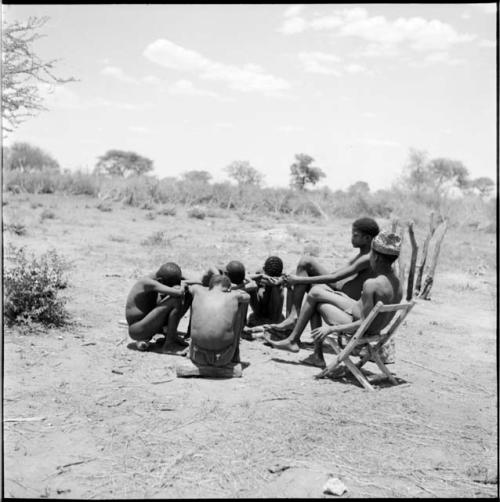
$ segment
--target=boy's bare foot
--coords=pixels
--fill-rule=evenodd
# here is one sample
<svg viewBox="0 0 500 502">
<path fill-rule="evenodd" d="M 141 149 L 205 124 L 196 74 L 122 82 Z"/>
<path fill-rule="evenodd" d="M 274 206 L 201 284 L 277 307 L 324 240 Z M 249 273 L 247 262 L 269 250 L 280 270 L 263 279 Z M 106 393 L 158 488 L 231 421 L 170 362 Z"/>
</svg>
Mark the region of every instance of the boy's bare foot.
<svg viewBox="0 0 500 502">
<path fill-rule="evenodd" d="M 279 341 L 272 341 L 268 335 L 264 334 L 263 338 L 265 339 L 266 343 L 266 345 L 269 345 L 277 349 L 293 352 L 299 352 L 300 348 L 299 348 L 298 344 L 294 343 L 287 339 Z"/>
<path fill-rule="evenodd" d="M 165 341 L 162 347 L 162 352 L 168 354 L 175 355 L 184 356 L 188 353 L 189 349 L 189 344 L 183 341 L 185 343 L 178 343 L 176 338 L 173 340 L 165 340 Z"/>
<path fill-rule="evenodd" d="M 299 362 L 303 364 L 317 367 L 321 368 L 325 368 L 326 366 L 325 360 L 321 357 L 314 353 L 305 358 L 300 360 Z"/>
<path fill-rule="evenodd" d="M 297 319 L 296 317 L 289 317 L 284 320 L 280 323 L 264 325 L 268 329 L 272 329 L 279 332 L 284 332 L 293 330 L 295 326 Z"/>
<path fill-rule="evenodd" d="M 138 341 L 137 340 L 136 345 L 137 350 L 142 351 L 147 351 L 150 347 L 150 343 L 146 341 Z"/>
</svg>

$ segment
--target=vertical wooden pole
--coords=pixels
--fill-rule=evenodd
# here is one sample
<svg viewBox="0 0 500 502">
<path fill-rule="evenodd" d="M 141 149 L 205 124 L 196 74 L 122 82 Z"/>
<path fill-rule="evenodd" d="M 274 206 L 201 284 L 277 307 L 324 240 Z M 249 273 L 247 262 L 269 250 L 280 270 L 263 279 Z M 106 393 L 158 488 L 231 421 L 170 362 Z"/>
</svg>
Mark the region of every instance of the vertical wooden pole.
<svg viewBox="0 0 500 502">
<path fill-rule="evenodd" d="M 429 295 L 434 281 L 434 277 L 438 259 L 440 251 L 440 247 L 447 229 L 447 220 L 445 219 L 437 228 L 434 235 L 433 249 L 432 250 L 431 257 L 427 271 L 426 277 L 424 282 L 424 286 L 419 294 L 419 298 L 429 299 Z"/>
<path fill-rule="evenodd" d="M 413 293 L 413 286 L 415 269 L 418 251 L 418 247 L 416 241 L 413 228 L 413 221 L 408 222 L 408 230 L 412 249 L 410 265 L 409 273 L 408 277 L 407 290 L 406 300 L 409 301 L 412 299 Z"/>
<path fill-rule="evenodd" d="M 436 228 L 436 224 L 434 219 L 435 213 L 432 211 L 430 214 L 429 231 L 424 242 L 421 256 L 418 264 L 416 267 L 416 277 L 415 290 L 418 294 L 420 292 L 421 288 L 422 277 L 426 261 L 429 243 L 434 233 Z"/>
</svg>

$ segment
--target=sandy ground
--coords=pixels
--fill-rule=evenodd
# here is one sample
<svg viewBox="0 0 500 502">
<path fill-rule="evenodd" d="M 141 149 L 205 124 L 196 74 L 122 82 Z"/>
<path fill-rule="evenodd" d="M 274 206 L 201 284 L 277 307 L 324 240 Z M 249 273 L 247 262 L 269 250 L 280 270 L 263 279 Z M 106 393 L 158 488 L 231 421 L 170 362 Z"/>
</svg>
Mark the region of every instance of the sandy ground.
<svg viewBox="0 0 500 502">
<path fill-rule="evenodd" d="M 256 270 L 269 254 L 278 252 L 291 272 L 305 247 L 334 269 L 350 257 L 350 220 L 319 222 L 308 219 L 242 217 L 222 212 L 203 220 L 189 219 L 180 208 L 178 216 L 148 215 L 149 211 L 114 204 L 110 212 L 98 211 L 96 199 L 47 195 L 6 195 L 3 224 L 24 223 L 28 233 L 22 237 L 6 230 L 3 244 L 13 243 L 38 252 L 54 247 L 73 263 L 65 293 L 74 324 L 64 328 L 26 334 L 15 328 L 4 328 L 3 404 L 4 408 L 4 497 L 97 498 L 320 497 L 329 474 L 341 479 L 349 491 L 343 497 L 498 497 L 497 430 L 496 291 L 495 234 L 450 228 L 443 244 L 431 301 L 419 301 L 396 336 L 396 363 L 389 366 L 401 383 L 397 386 L 378 385 L 376 392 L 367 392 L 353 381 L 313 380 L 317 369 L 297 364 L 309 349 L 293 354 L 274 350 L 257 341 L 241 341 L 241 358 L 249 364 L 240 379 L 176 379 L 174 369 L 180 357 L 130 350 L 126 329 L 118 323 L 124 318 L 124 300 L 135 279 L 166 261 L 175 260 L 187 271 L 201 271 L 206 265 L 240 258 L 250 271 Z M 148 245 L 142 242 L 159 230 L 166 233 L 165 243 Z M 53 210 L 56 218 L 40 220 L 43 209 Z M 417 228 L 417 240 L 422 244 L 425 230 Z"/>
</svg>

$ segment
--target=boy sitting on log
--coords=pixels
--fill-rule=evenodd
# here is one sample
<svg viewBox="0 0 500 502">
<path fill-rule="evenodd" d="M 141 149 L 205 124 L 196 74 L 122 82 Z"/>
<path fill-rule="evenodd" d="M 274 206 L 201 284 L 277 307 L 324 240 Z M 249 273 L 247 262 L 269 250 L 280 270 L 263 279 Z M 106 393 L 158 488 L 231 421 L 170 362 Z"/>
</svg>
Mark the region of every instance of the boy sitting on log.
<svg viewBox="0 0 500 502">
<path fill-rule="evenodd" d="M 240 289 L 232 289 L 231 280 L 226 276 L 217 274 L 211 276 L 208 289 L 200 285 L 189 286 L 189 290 L 193 298 L 191 308 L 191 340 L 189 354 L 190 361 L 182 364 L 177 369 L 177 376 L 181 377 L 198 376 L 223 377 L 242 377 L 242 369 L 239 356 L 239 346 L 240 336 L 244 325 L 249 299 L 249 294 Z"/>
</svg>

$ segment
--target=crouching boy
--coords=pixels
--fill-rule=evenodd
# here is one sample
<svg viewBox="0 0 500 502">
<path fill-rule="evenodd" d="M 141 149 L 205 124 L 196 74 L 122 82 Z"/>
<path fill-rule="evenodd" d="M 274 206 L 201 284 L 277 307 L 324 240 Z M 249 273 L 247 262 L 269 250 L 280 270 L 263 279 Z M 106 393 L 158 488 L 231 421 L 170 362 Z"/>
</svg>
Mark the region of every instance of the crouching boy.
<svg viewBox="0 0 500 502">
<path fill-rule="evenodd" d="M 194 285 L 189 288 L 193 298 L 191 308 L 191 342 L 189 352 L 190 362 L 179 366 L 177 370 L 177 375 L 182 377 L 191 376 L 233 377 L 242 377 L 242 371 L 239 355 L 239 343 L 241 334 L 245 321 L 249 300 L 249 294 L 242 290 L 231 290 L 231 280 L 226 276 L 213 275 L 210 280 L 208 289 L 199 285 Z"/>
</svg>

